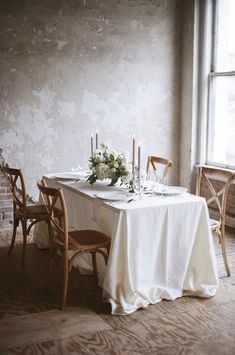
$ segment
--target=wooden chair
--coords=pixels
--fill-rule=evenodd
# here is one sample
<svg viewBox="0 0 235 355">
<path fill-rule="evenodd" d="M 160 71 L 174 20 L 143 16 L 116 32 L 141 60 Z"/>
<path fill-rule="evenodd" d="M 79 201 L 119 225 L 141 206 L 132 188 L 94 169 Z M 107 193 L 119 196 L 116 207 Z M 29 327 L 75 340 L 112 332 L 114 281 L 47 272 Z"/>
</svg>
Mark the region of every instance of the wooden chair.
<svg viewBox="0 0 235 355">
<path fill-rule="evenodd" d="M 51 256 L 50 275 L 51 273 L 55 255 L 61 255 L 63 258 L 63 289 L 61 306 L 62 310 L 65 306 L 67 297 L 69 273 L 72 268 L 74 259 L 79 256 L 86 253 L 91 253 L 92 256 L 93 270 L 97 278 L 96 252 L 102 255 L 106 264 L 107 264 L 111 240 L 107 235 L 95 230 L 78 230 L 68 231 L 68 218 L 67 209 L 62 189 L 52 188 L 46 186 L 44 181 L 42 180 L 37 183 L 49 215 L 50 216 L 51 240 L 50 239 Z M 57 219 L 55 215 L 55 205 L 61 210 L 62 214 L 61 219 Z M 71 258 L 69 258 L 68 252 L 71 250 L 75 252 Z M 106 248 L 106 251 L 102 250 Z"/>
<path fill-rule="evenodd" d="M 37 205 L 39 204 L 29 205 L 27 203 L 27 197 L 23 175 L 20 169 L 10 168 L 7 164 L 2 166 L 2 169 L 9 184 L 12 193 L 13 201 L 13 231 L 11 243 L 8 252 L 9 256 L 11 254 L 14 247 L 16 235 L 17 228 L 20 221 L 22 226 L 23 240 L 23 245 L 21 263 L 21 267 L 24 268 L 25 262 L 26 253 L 27 237 L 29 234 L 31 229 L 36 223 L 40 221 L 44 221 L 49 222 L 47 210 L 44 205 Z"/>
<path fill-rule="evenodd" d="M 218 236 L 221 247 L 225 268 L 228 276 L 230 276 L 230 271 L 228 263 L 226 254 L 225 239 L 225 225 L 226 207 L 228 191 L 232 181 L 235 177 L 233 172 L 225 169 L 217 168 L 206 166 L 198 166 L 197 169 L 196 194 L 202 196 L 206 198 L 207 205 L 210 207 L 212 203 L 214 207 L 218 209 L 219 216 L 219 220 L 210 219 L 212 234 Z M 203 192 L 202 185 L 203 187 L 205 192 Z"/>
<path fill-rule="evenodd" d="M 155 156 L 148 156 L 146 170 L 146 176 L 148 177 L 151 168 L 152 168 L 154 173 L 155 173 L 156 177 L 161 178 L 165 178 L 173 164 L 170 160 Z M 161 169 L 157 169 L 157 164 L 162 165 L 163 169 L 163 171 L 161 175 L 160 176 L 159 170 Z"/>
</svg>

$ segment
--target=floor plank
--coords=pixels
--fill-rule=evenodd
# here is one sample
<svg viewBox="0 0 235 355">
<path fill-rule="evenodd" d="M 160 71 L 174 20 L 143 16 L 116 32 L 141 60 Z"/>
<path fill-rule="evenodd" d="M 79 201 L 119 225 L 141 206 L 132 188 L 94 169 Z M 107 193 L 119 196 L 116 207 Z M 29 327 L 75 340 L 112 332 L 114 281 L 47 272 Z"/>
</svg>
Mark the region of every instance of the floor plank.
<svg viewBox="0 0 235 355">
<path fill-rule="evenodd" d="M 0 324 L 0 332 L 1 336 L 0 343 L 0 349 L 5 348 L 24 345 L 29 343 L 59 339 L 65 338 L 74 334 L 93 333 L 98 329 L 102 331 L 105 330 L 110 330 L 111 328 L 101 317 L 90 310 L 76 307 L 71 308 L 67 308 L 62 311 L 56 310 L 40 313 L 36 313 L 28 315 L 15 317 L 8 317 L 3 319 Z"/>
<path fill-rule="evenodd" d="M 198 355 L 211 354 L 235 354 L 235 237 L 234 233 L 227 233 L 227 242 L 228 258 L 232 275 L 227 277 L 225 271 L 219 243 L 215 237 L 214 241 L 220 284 L 216 295 L 210 299 L 205 299 L 193 297 L 184 297 L 173 301 L 164 301 L 140 310 L 128 316 L 114 316 L 110 314 L 110 306 L 103 303 L 101 291 L 96 285 L 95 279 L 91 276 L 81 276 L 74 270 L 71 275 L 68 301 L 68 305 L 62 312 L 59 308 L 61 293 L 61 270 L 60 265 L 56 268 L 50 288 L 46 290 L 46 279 L 48 267 L 48 252 L 36 248 L 31 242 L 28 246 L 26 267 L 24 271 L 20 267 L 21 245 L 21 236 L 19 232 L 17 243 L 11 256 L 6 255 L 11 235 L 11 230 L 0 230 L 0 355 L 17 354 L 54 354 L 123 354 L 127 355 L 148 354 L 194 354 Z"/>
</svg>

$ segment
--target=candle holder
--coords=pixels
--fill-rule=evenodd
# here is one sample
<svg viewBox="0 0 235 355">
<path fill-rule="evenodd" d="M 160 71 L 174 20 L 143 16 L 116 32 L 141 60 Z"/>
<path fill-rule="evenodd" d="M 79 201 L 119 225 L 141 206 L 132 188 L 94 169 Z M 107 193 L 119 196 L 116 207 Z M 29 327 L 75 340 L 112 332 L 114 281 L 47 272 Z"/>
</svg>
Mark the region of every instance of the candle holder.
<svg viewBox="0 0 235 355">
<path fill-rule="evenodd" d="M 130 193 L 136 193 L 138 189 L 137 188 L 137 181 L 135 175 L 136 174 L 134 174 L 131 181 L 129 182 L 127 186 Z"/>
<path fill-rule="evenodd" d="M 141 174 L 139 179 L 139 172 L 137 167 L 135 167 L 134 174 L 132 175 L 132 179 L 126 184 L 127 190 L 128 188 L 129 193 L 134 193 L 140 195 L 142 194 L 143 190 L 143 182 Z"/>
<path fill-rule="evenodd" d="M 144 179 L 142 175 L 140 174 L 138 174 L 137 183 L 136 181 L 137 187 L 137 192 L 140 197 L 143 193 L 144 187 Z"/>
</svg>

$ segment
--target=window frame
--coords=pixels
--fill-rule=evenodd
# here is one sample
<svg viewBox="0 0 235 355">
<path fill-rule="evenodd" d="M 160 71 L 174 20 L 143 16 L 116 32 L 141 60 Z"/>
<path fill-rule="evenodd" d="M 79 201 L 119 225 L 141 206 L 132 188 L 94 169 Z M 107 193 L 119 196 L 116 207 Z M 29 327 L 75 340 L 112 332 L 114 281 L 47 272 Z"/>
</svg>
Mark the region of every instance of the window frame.
<svg viewBox="0 0 235 355">
<path fill-rule="evenodd" d="M 212 107 L 213 101 L 212 82 L 214 78 L 219 77 L 235 77 L 235 70 L 229 71 L 215 71 L 216 65 L 216 45 L 217 37 L 218 15 L 218 0 L 212 0 L 211 9 L 211 42 L 210 65 L 210 69 L 208 75 L 208 98 L 207 121 L 206 145 L 205 159 L 207 165 L 211 165 L 231 169 L 235 169 L 235 163 L 234 165 L 212 161 L 209 158 L 209 154 L 211 143 L 211 136 L 210 131 L 213 124 L 213 109 Z"/>
</svg>

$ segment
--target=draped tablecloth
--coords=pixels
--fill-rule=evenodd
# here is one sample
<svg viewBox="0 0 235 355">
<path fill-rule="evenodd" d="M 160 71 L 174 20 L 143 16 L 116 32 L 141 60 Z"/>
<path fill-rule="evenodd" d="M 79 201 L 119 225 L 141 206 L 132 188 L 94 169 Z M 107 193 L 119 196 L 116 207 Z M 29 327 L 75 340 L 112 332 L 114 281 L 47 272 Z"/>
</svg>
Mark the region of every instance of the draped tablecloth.
<svg viewBox="0 0 235 355">
<path fill-rule="evenodd" d="M 104 299 L 111 303 L 113 314 L 122 315 L 131 313 L 142 307 L 159 302 L 163 299 L 172 300 L 185 295 L 204 297 L 208 298 L 214 295 L 218 286 L 218 280 L 212 236 L 211 235 L 207 205 L 203 198 L 189 194 L 165 197 L 160 196 L 150 197 L 145 196 L 130 203 L 123 202 L 115 204 L 108 203 L 96 197 L 101 191 L 119 190 L 120 188 L 110 187 L 97 183 L 92 185 L 82 182 L 60 182 L 46 176 L 48 185 L 62 188 L 65 196 L 68 212 L 70 228 L 83 229 L 96 229 L 110 236 L 112 240 L 108 263 L 106 267 L 102 259 L 98 259 L 98 271 L 99 283 L 103 290 Z M 34 230 L 34 241 L 41 248 L 48 248 L 48 234 L 41 224 Z M 91 261 L 82 257 L 80 266 L 86 269 L 91 268 Z"/>
</svg>

